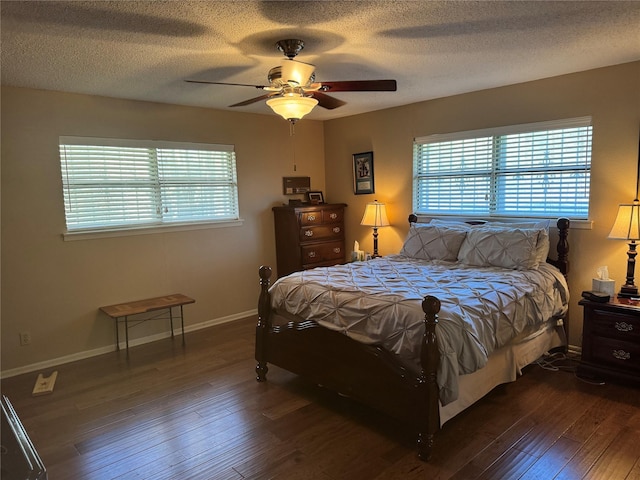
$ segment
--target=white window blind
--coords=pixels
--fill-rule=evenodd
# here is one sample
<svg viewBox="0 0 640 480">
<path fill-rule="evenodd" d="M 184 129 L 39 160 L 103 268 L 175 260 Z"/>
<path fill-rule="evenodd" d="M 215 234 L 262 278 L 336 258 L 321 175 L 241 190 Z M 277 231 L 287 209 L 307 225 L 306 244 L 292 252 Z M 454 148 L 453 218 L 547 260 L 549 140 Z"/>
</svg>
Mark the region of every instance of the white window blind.
<svg viewBox="0 0 640 480">
<path fill-rule="evenodd" d="M 588 217 L 589 203 L 592 128 L 590 117 L 562 121 L 514 126 L 497 129 L 416 138 L 414 142 L 414 212 L 435 215 L 468 215 L 528 217 L 554 217 L 563 216 L 579 219 Z"/>
<path fill-rule="evenodd" d="M 73 231 L 135 228 L 160 225 L 235 220 L 239 219 L 235 157 L 233 146 L 68 137 L 60 137 L 60 152 L 67 231 Z"/>
</svg>

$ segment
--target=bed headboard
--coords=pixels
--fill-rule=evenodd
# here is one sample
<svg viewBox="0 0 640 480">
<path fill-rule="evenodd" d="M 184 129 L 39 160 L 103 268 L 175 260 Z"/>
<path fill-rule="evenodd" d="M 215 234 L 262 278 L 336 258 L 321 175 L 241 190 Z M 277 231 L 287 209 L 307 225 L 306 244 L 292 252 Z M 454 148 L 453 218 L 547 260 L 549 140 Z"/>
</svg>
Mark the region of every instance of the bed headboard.
<svg viewBox="0 0 640 480">
<path fill-rule="evenodd" d="M 556 246 L 557 258 L 555 259 L 548 257 L 547 262 L 557 267 L 560 271 L 566 277 L 569 271 L 569 262 L 568 255 L 569 251 L 568 234 L 570 226 L 570 220 L 567 218 L 560 218 L 556 221 L 557 233 L 557 238 L 550 229 L 550 241 L 556 238 Z M 413 213 L 409 215 L 408 220 L 410 225 L 418 223 L 428 223 L 432 218 L 422 215 L 417 215 Z M 478 225 L 491 224 L 492 220 L 476 219 L 462 219 L 459 221 L 472 225 Z M 508 223 L 510 219 L 498 219 L 502 223 Z M 512 222 L 521 222 L 521 219 L 513 219 Z"/>
</svg>

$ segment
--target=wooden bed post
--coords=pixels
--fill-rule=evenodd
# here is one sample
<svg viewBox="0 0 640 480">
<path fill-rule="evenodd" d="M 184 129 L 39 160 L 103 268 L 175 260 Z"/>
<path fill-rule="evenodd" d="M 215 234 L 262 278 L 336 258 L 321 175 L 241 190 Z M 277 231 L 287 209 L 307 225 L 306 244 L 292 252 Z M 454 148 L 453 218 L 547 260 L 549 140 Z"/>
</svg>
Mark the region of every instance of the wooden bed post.
<svg viewBox="0 0 640 480">
<path fill-rule="evenodd" d="M 560 271 L 566 279 L 568 274 L 570 265 L 568 256 L 569 250 L 568 236 L 570 225 L 570 220 L 567 218 L 559 218 L 556 223 L 558 230 L 558 235 L 559 235 L 556 249 L 557 251 L 557 261 L 553 263 Z M 569 331 L 568 312 L 563 319 L 563 327 L 566 339 L 566 345 L 564 348 L 565 354 L 569 349 Z"/>
<path fill-rule="evenodd" d="M 559 237 L 557 245 L 557 251 L 558 257 L 557 261 L 559 270 L 566 276 L 569 270 L 569 259 L 568 261 L 569 246 L 567 238 L 570 225 L 570 220 L 566 218 L 559 218 L 556 223 L 559 233 Z"/>
<path fill-rule="evenodd" d="M 269 292 L 270 280 L 272 269 L 268 266 L 261 266 L 259 270 L 260 282 L 261 290 L 258 305 L 258 320 L 256 330 L 255 358 L 257 362 L 256 369 L 257 374 L 256 381 L 261 382 L 266 381 L 266 376 L 268 371 L 267 360 L 267 348 L 266 337 L 268 330 L 271 326 L 271 297 Z"/>
<path fill-rule="evenodd" d="M 439 406 L 439 390 L 437 382 L 437 372 L 439 361 L 439 352 L 436 334 L 436 326 L 438 322 L 438 313 L 442 304 L 435 296 L 426 296 L 422 303 L 422 308 L 425 314 L 424 322 L 425 326 L 420 358 L 421 364 L 421 370 L 418 387 L 420 391 L 421 402 L 426 405 L 426 409 L 417 408 L 421 412 L 419 421 L 418 446 L 418 452 L 419 458 L 425 461 L 430 458 L 435 433 L 440 429 Z"/>
</svg>

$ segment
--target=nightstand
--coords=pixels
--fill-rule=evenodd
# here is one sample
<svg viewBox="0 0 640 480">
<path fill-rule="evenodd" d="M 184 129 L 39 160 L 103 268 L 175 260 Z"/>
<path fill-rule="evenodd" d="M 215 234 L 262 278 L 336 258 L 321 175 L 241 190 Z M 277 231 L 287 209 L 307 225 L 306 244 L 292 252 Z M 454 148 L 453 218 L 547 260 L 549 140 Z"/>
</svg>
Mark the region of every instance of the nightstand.
<svg viewBox="0 0 640 480">
<path fill-rule="evenodd" d="M 628 385 L 640 386 L 640 301 L 623 298 L 613 298 L 609 303 L 599 303 L 583 300 L 578 303 L 584 307 L 582 350 L 582 358 L 577 370 L 578 375 L 595 379 L 607 379 Z"/>
</svg>

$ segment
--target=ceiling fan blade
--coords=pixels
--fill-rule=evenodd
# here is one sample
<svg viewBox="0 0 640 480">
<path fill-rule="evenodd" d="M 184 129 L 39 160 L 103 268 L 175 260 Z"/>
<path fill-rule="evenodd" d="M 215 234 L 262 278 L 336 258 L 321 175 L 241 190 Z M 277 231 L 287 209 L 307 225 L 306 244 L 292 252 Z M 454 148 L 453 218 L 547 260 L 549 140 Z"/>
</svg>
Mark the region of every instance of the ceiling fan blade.
<svg viewBox="0 0 640 480">
<path fill-rule="evenodd" d="M 259 89 L 264 89 L 269 86 L 261 85 L 246 84 L 236 83 L 218 82 L 202 80 L 185 79 L 186 82 L 191 83 L 208 84 L 221 85 L 238 86 L 253 87 Z"/>
<path fill-rule="evenodd" d="M 311 93 L 312 97 L 318 100 L 318 105 L 324 108 L 331 110 L 339 107 L 346 104 L 346 102 L 330 96 L 318 91 Z"/>
<path fill-rule="evenodd" d="M 228 106 L 231 107 L 237 107 L 249 105 L 256 102 L 266 99 L 267 99 L 274 95 L 273 93 L 269 94 L 266 94 L 250 99 Z"/>
<path fill-rule="evenodd" d="M 322 82 L 322 90 L 326 92 L 367 91 L 397 91 L 397 84 L 396 80 L 363 80 L 361 81 L 348 81 Z"/>
</svg>

